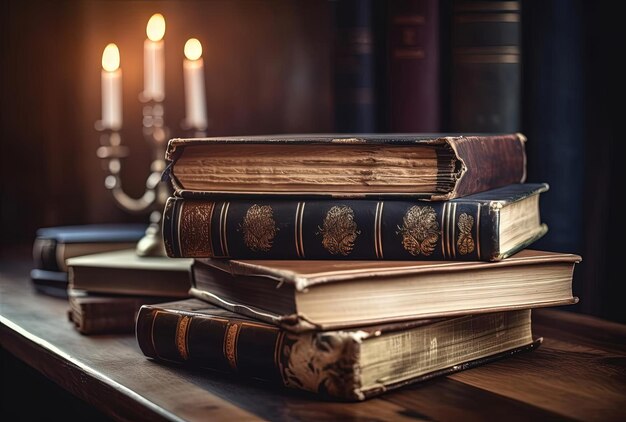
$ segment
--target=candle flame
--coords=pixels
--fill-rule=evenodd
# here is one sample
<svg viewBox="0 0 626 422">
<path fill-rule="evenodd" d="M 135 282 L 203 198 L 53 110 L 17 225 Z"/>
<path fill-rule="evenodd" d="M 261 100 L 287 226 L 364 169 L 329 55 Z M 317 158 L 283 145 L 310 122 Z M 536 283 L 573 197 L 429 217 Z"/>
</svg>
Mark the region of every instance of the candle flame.
<svg viewBox="0 0 626 422">
<path fill-rule="evenodd" d="M 157 41 L 161 40 L 164 36 L 165 32 L 165 21 L 163 15 L 159 13 L 155 13 L 157 14 L 152 15 L 147 24 L 146 31 L 148 38 L 152 41 Z"/>
<path fill-rule="evenodd" d="M 184 49 L 184 53 L 187 59 L 192 60 L 198 60 L 202 55 L 202 46 L 199 40 L 195 38 L 190 38 L 185 44 Z"/>
<path fill-rule="evenodd" d="M 109 43 L 105 48 L 103 52 L 102 59 L 102 66 L 105 71 L 111 72 L 115 71 L 119 68 L 120 64 L 120 55 L 118 47 L 113 43 Z"/>
</svg>

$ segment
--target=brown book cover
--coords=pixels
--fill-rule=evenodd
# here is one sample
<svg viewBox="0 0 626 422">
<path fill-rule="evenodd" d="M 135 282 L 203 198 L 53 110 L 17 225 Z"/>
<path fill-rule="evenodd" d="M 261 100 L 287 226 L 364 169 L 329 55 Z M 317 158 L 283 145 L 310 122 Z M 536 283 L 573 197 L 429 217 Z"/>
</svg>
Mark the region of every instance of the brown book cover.
<svg viewBox="0 0 626 422">
<path fill-rule="evenodd" d="M 342 400 L 362 400 L 401 386 L 465 369 L 524 350 L 535 348 L 540 343 L 532 341 L 530 309 L 445 319 L 413 321 L 387 325 L 379 325 L 339 331 L 329 331 L 295 334 L 266 323 L 256 321 L 197 300 L 191 299 L 173 303 L 142 306 L 137 319 L 137 339 L 142 352 L 149 358 L 221 371 L 234 372 L 244 376 L 260 379 Z"/>
<path fill-rule="evenodd" d="M 176 139 L 170 140 L 166 154 L 169 164 L 165 173 L 173 183 L 177 195 L 187 197 L 233 195 L 357 197 L 404 196 L 434 200 L 446 200 L 464 196 L 515 183 L 524 183 L 526 175 L 525 137 L 520 134 L 484 135 L 358 134 L 292 135 Z"/>
<path fill-rule="evenodd" d="M 442 317 L 577 303 L 572 293 L 572 277 L 575 263 L 582 259 L 578 255 L 536 251 L 527 249 L 505 260 L 496 262 L 426 261 L 330 261 L 300 260 L 232 260 L 196 259 L 192 269 L 192 295 L 213 304 L 295 331 L 334 329 L 423 318 Z"/>
<path fill-rule="evenodd" d="M 190 277 L 191 259 L 177 259 L 165 257 L 139 257 L 134 249 L 109 252 L 71 258 L 67 260 L 69 271 L 69 287 L 75 289 L 96 293 L 118 294 L 181 298 L 188 297 L 188 292 L 190 285 Z"/>
<path fill-rule="evenodd" d="M 135 324 L 137 313 L 142 305 L 158 303 L 172 300 L 174 298 L 146 296 L 130 296 L 93 294 L 80 290 L 68 289 L 68 296 L 70 307 L 68 315 L 70 320 L 78 331 L 83 334 L 133 333 L 135 329 Z"/>
</svg>

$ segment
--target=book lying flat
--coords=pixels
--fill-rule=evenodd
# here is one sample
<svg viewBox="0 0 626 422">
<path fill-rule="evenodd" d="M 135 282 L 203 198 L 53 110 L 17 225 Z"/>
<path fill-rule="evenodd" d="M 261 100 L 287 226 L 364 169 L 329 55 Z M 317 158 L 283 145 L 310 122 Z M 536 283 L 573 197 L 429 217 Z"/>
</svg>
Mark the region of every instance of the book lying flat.
<svg viewBox="0 0 626 422">
<path fill-rule="evenodd" d="M 141 296 L 106 295 L 86 292 L 81 290 L 69 289 L 68 296 L 70 307 L 68 317 L 78 331 L 83 334 L 134 333 L 136 317 L 141 306 L 145 304 L 151 304 L 173 300 L 172 298 L 163 297 Z"/>
<path fill-rule="evenodd" d="M 99 225 L 84 225 L 51 227 L 38 229 L 33 246 L 33 255 L 35 268 L 44 270 L 57 271 L 67 271 L 65 260 L 69 258 L 79 256 L 103 252 L 133 248 L 139 239 L 143 238 L 147 226 L 143 224 L 103 224 Z"/>
<path fill-rule="evenodd" d="M 166 171 L 178 195 L 188 197 L 233 194 L 284 196 L 324 196 L 328 197 L 405 196 L 435 200 L 447 200 L 515 183 L 523 183 L 526 176 L 525 138 L 522 134 L 488 135 L 354 134 L 313 134 L 265 136 L 175 139 L 169 141 L 166 156 L 170 163 Z"/>
<path fill-rule="evenodd" d="M 71 258 L 67 260 L 69 271 L 69 288 L 96 293 L 103 293 L 171 297 L 178 298 L 187 297 L 190 286 L 190 268 L 192 263 L 192 259 L 178 259 L 163 257 L 138 257 L 134 249 L 116 251 Z"/>
<path fill-rule="evenodd" d="M 241 375 L 268 381 L 334 398 L 346 400 L 362 400 L 401 386 L 466 369 L 537 346 L 541 340 L 533 343 L 531 329 L 531 310 L 521 310 L 435 320 L 425 320 L 336 331 L 311 332 L 297 334 L 282 330 L 270 324 L 259 322 L 197 300 L 191 299 L 172 303 L 142 306 L 138 316 L 136 336 L 142 352 L 149 358 L 216 370 L 236 372 Z"/>
<path fill-rule="evenodd" d="M 67 299 L 68 277 L 67 272 L 61 271 L 53 271 L 37 269 L 32 269 L 30 273 L 31 282 L 36 292 L 50 296 L 52 296 Z"/>
<path fill-rule="evenodd" d="M 188 199 L 173 197 L 166 203 L 163 221 L 163 235 L 168 257 L 219 257 L 241 259 L 340 259 L 363 260 L 499 260 L 509 256 L 527 246 L 545 234 L 548 227 L 540 222 L 539 195 L 549 189 L 547 184 L 515 184 L 453 200 L 437 202 L 413 200 L 367 200 L 314 199 L 300 200 L 262 198 L 252 199 Z"/>
<path fill-rule="evenodd" d="M 224 308 L 275 324 L 292 331 L 337 329 L 362 325 L 423 318 L 442 317 L 576 303 L 577 299 L 572 296 L 572 278 L 574 266 L 581 258 L 577 255 L 526 250 L 499 262 L 411 261 L 349 261 L 229 260 L 197 259 L 193 265 L 191 295 Z"/>
</svg>

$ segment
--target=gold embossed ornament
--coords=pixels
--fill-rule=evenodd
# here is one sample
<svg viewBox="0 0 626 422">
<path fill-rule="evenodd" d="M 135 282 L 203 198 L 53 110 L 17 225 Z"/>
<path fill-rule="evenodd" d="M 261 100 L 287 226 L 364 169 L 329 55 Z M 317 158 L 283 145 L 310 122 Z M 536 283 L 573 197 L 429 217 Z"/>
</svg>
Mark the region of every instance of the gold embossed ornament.
<svg viewBox="0 0 626 422">
<path fill-rule="evenodd" d="M 396 234 L 402 234 L 402 245 L 411 255 L 416 256 L 421 255 L 428 256 L 432 254 L 435 248 L 439 238 L 439 225 L 436 219 L 436 213 L 432 207 L 428 206 L 413 206 L 405 214 L 402 227 L 398 226 L 399 231 Z"/>
<path fill-rule="evenodd" d="M 459 231 L 459 235 L 457 241 L 457 248 L 460 254 L 463 255 L 468 254 L 474 251 L 475 244 L 473 239 L 471 235 L 472 228 L 474 223 L 474 219 L 472 216 L 465 213 L 462 213 L 459 217 L 458 225 Z"/>
<path fill-rule="evenodd" d="M 261 251 L 266 252 L 271 249 L 273 240 L 277 233 L 278 229 L 273 218 L 273 209 L 268 205 L 262 206 L 255 204 L 248 209 L 240 227 L 243 231 L 245 245 L 251 250 L 255 252 Z"/>
<path fill-rule="evenodd" d="M 322 236 L 322 245 L 328 252 L 334 255 L 340 254 L 346 256 L 352 251 L 356 239 L 360 232 L 354 219 L 354 212 L 349 206 L 333 206 L 327 213 L 322 227 L 318 227 L 319 232 L 315 233 Z"/>
</svg>

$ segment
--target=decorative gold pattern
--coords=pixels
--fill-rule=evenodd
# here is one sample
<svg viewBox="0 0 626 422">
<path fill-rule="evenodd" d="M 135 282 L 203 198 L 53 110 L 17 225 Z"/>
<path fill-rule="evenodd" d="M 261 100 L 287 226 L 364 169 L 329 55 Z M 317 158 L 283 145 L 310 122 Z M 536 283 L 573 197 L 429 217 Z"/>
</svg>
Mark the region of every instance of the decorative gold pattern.
<svg viewBox="0 0 626 422">
<path fill-rule="evenodd" d="M 213 256 L 213 250 L 211 238 L 211 220 L 214 208 L 214 202 L 184 201 L 180 208 L 179 224 L 180 226 L 178 230 L 181 255 L 192 258 L 199 257 L 208 257 Z"/>
<path fill-rule="evenodd" d="M 237 345 L 237 339 L 239 332 L 240 324 L 232 323 L 227 326 L 225 339 L 224 342 L 224 354 L 228 361 L 230 366 L 233 370 L 237 370 L 237 353 L 236 349 Z"/>
<path fill-rule="evenodd" d="M 266 205 L 262 206 L 255 204 L 248 209 L 240 227 L 243 231 L 244 237 L 243 237 L 245 245 L 251 250 L 255 252 L 268 252 L 272 247 L 272 243 L 278 231 L 275 220 L 273 218 L 273 211 L 270 205 Z"/>
<path fill-rule="evenodd" d="M 482 204 L 478 203 L 478 207 L 476 215 L 476 248 L 478 260 L 481 260 L 480 237 L 479 231 L 480 227 L 480 223 L 481 205 Z"/>
<path fill-rule="evenodd" d="M 284 385 L 288 387 L 297 388 L 338 397 L 355 397 L 358 386 L 353 375 L 354 369 L 358 364 L 356 358 L 361 343 L 347 334 L 339 332 L 327 333 L 307 333 L 297 334 L 285 332 L 280 344 L 280 367 Z"/>
<path fill-rule="evenodd" d="M 176 330 L 176 345 L 178 352 L 180 356 L 183 360 L 188 360 L 189 356 L 188 353 L 187 340 L 187 336 L 189 325 L 191 321 L 191 317 L 184 315 L 179 318 Z"/>
<path fill-rule="evenodd" d="M 229 256 L 226 232 L 227 226 L 227 219 L 228 211 L 230 203 L 228 202 L 224 202 L 221 207 L 219 223 L 220 233 L 220 244 L 222 251 L 222 257 L 229 257 Z"/>
<path fill-rule="evenodd" d="M 305 258 L 303 239 L 302 229 L 303 225 L 303 217 L 305 202 L 298 202 L 296 210 L 295 221 L 294 233 L 295 237 L 295 244 L 297 256 L 300 258 Z"/>
<path fill-rule="evenodd" d="M 428 256 L 432 254 L 438 242 L 440 233 L 435 210 L 430 206 L 413 206 L 408 210 L 403 219 L 403 227 L 397 226 L 398 230 L 397 234 L 402 234 L 403 238 L 402 242 L 403 246 L 411 255 L 416 256 L 421 255 Z"/>
<path fill-rule="evenodd" d="M 384 204 L 384 202 L 378 202 L 376 207 L 375 216 L 375 225 L 374 223 L 375 229 L 374 235 L 375 243 L 375 252 L 378 259 L 384 259 L 382 244 L 382 215 Z"/>
<path fill-rule="evenodd" d="M 457 241 L 457 249 L 461 255 L 465 255 L 474 251 L 475 244 L 471 234 L 474 222 L 474 218 L 472 216 L 465 213 L 461 213 L 459 217 L 458 223 L 459 233 Z"/>
<path fill-rule="evenodd" d="M 334 255 L 340 254 L 346 256 L 352 251 L 356 239 L 360 232 L 354 219 L 354 212 L 349 206 L 333 206 L 327 213 L 322 227 L 318 227 L 317 235 L 322 234 L 322 246 L 330 253 Z"/>
</svg>

